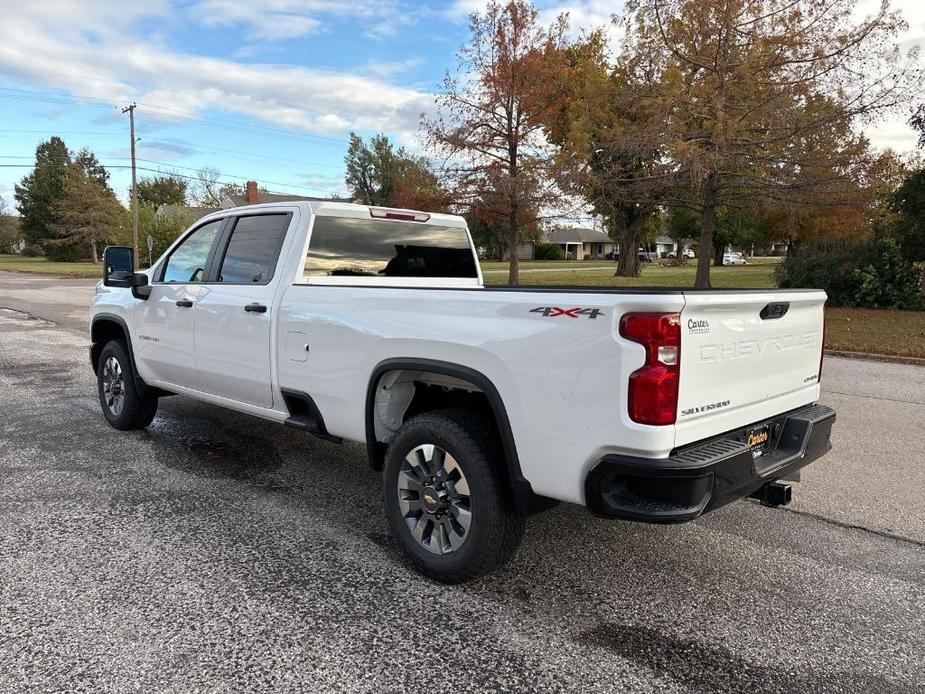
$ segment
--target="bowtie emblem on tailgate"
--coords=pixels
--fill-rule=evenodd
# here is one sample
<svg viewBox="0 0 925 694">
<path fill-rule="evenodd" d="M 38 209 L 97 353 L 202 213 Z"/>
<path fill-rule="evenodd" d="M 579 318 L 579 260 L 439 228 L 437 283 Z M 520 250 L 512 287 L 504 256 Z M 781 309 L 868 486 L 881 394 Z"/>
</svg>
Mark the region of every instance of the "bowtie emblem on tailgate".
<svg viewBox="0 0 925 694">
<path fill-rule="evenodd" d="M 605 315 L 600 309 L 592 308 L 574 307 L 570 308 L 552 307 L 547 306 L 545 307 L 538 307 L 530 310 L 531 313 L 539 313 L 546 317 L 554 318 L 559 316 L 563 316 L 571 318 L 578 318 L 583 315 L 591 319 L 595 319 L 599 316 Z"/>
</svg>

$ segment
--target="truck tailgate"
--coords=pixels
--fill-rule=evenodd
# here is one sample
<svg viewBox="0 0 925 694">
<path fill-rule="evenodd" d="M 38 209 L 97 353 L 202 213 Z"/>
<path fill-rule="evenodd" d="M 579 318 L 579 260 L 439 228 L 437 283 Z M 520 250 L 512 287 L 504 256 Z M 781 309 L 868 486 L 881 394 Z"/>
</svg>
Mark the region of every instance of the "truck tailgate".
<svg viewBox="0 0 925 694">
<path fill-rule="evenodd" d="M 818 378 L 823 338 L 825 293 L 818 290 L 769 292 L 685 292 L 686 303 L 681 315 L 681 369 L 675 445 L 680 446 L 734 429 L 815 401 L 819 393 Z"/>
</svg>

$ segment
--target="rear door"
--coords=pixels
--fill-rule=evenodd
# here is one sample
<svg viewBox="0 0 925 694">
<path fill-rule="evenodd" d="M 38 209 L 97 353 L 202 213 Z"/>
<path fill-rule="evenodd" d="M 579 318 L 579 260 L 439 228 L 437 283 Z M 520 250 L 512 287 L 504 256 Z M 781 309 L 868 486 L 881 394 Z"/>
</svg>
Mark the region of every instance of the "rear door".
<svg viewBox="0 0 925 694">
<path fill-rule="evenodd" d="M 677 421 L 676 445 L 681 445 L 737 428 L 815 401 L 819 392 L 818 379 L 823 338 L 825 293 L 820 290 L 779 292 L 686 292 L 685 307 L 681 315 L 681 369 Z"/>
<path fill-rule="evenodd" d="M 195 354 L 198 388 L 210 394 L 261 407 L 272 408 L 271 331 L 276 289 L 280 280 L 278 269 L 283 247 L 294 213 L 290 211 L 274 211 L 234 216 L 228 223 L 220 240 L 213 271 L 196 306 L 195 335 L 196 350 Z"/>
</svg>

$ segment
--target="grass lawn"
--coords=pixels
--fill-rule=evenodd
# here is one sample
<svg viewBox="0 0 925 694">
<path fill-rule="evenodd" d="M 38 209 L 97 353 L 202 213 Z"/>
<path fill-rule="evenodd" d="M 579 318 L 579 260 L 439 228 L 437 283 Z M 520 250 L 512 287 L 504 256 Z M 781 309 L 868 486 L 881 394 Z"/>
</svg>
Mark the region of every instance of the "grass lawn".
<svg viewBox="0 0 925 694">
<path fill-rule="evenodd" d="M 54 262 L 38 257 L 27 257 L 15 255 L 0 254 L 0 270 L 47 274 L 63 277 L 94 278 L 98 279 L 102 277 L 102 265 L 86 262 Z"/>
<path fill-rule="evenodd" d="M 925 312 L 859 309 L 853 308 L 827 308 L 826 313 L 826 341 L 828 349 L 912 357 L 925 358 Z"/>
<path fill-rule="evenodd" d="M 836 350 L 925 358 L 925 312 L 912 312 L 843 308 L 828 308 L 827 313 L 827 347 Z M 692 287 L 696 268 L 693 264 L 678 267 L 662 267 L 658 263 L 644 264 L 640 278 L 614 278 L 614 264 L 608 261 L 526 261 L 521 264 L 522 270 L 557 270 L 550 272 L 522 272 L 520 280 L 522 285 Z M 44 259 L 0 254 L 0 270 L 48 274 L 62 277 L 97 278 L 101 277 L 101 266 L 88 262 L 65 263 L 48 261 Z M 711 275 L 713 287 L 773 288 L 772 273 L 778 259 L 756 259 L 747 266 L 711 267 Z M 507 263 L 482 262 L 486 284 L 505 284 L 507 280 Z"/>
<path fill-rule="evenodd" d="M 697 267 L 693 264 L 663 267 L 657 263 L 643 263 L 641 276 L 634 278 L 614 277 L 615 266 L 612 262 L 602 265 L 593 261 L 523 263 L 521 267 L 520 284 L 526 286 L 534 285 L 587 286 L 634 286 L 693 287 Z M 776 260 L 740 266 L 711 267 L 711 280 L 714 287 L 773 288 L 772 273 L 778 261 Z M 507 284 L 507 273 L 490 271 L 484 274 L 486 284 Z M 493 263 L 482 263 L 483 270 L 507 269 L 507 264 Z M 547 269 L 551 267 L 557 271 L 539 272 L 529 272 L 534 269 Z"/>
</svg>

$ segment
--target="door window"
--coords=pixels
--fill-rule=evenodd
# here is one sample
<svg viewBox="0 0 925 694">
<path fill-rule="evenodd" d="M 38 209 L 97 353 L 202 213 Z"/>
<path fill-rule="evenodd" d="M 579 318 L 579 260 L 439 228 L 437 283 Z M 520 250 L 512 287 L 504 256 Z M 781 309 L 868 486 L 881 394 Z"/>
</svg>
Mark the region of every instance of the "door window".
<svg viewBox="0 0 925 694">
<path fill-rule="evenodd" d="M 272 279 L 285 235 L 291 218 L 291 213 L 281 214 L 251 215 L 238 218 L 230 236 L 216 281 L 227 284 L 254 284 L 265 285 Z"/>
<path fill-rule="evenodd" d="M 165 263 L 161 281 L 167 283 L 199 283 L 205 280 L 205 272 L 211 248 L 224 221 L 220 219 L 208 223 L 200 227 L 190 234 L 180 245 L 175 248 Z"/>
</svg>

